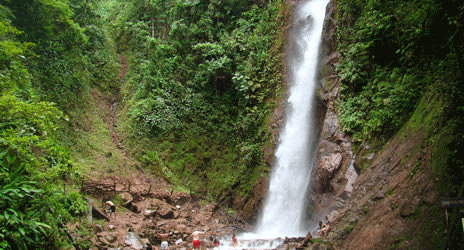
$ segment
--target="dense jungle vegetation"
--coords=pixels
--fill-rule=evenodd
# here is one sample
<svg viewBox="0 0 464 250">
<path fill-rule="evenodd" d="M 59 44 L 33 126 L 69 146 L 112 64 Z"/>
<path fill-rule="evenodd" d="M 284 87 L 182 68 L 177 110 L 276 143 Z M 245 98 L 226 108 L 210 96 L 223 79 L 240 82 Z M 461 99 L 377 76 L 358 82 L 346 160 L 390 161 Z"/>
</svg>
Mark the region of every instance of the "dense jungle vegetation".
<svg viewBox="0 0 464 250">
<path fill-rule="evenodd" d="M 95 8 L 96 1 L 77 1 L 45 0 L 7 0 L 1 2 L 0 9 L 0 249 L 58 249 L 70 244 L 66 242 L 64 224 L 76 220 L 88 209 L 80 194 L 66 184 L 81 177 L 79 168 L 71 157 L 69 147 L 65 142 L 67 137 L 66 128 L 71 126 L 68 116 L 74 110 L 79 109 L 80 101 L 92 86 L 110 86 L 112 51 L 107 49 L 105 36 L 101 29 L 100 17 Z"/>
<path fill-rule="evenodd" d="M 275 96 L 280 94 L 281 70 L 280 46 L 278 36 L 283 17 L 279 13 L 280 1 L 255 1 L 143 0 L 131 1 L 109 0 L 5 0 L 0 4 L 0 186 L 0 249 L 59 249 L 71 244 L 66 238 L 65 224 L 80 220 L 82 230 L 86 231 L 85 222 L 81 218 L 87 208 L 83 196 L 73 190 L 86 171 L 82 158 L 95 148 L 86 136 L 88 101 L 93 90 L 109 95 L 120 96 L 124 112 L 121 118 L 123 124 L 121 131 L 126 137 L 128 150 L 149 170 L 164 177 L 173 184 L 208 198 L 230 202 L 232 190 L 246 198 L 255 180 L 269 169 L 263 162 L 263 149 L 269 142 L 266 120 L 274 106 Z M 120 90 L 118 54 L 129 59 L 129 71 Z M 87 243 L 83 240 L 80 247 L 85 247 Z"/>
<path fill-rule="evenodd" d="M 413 122 L 416 133 L 425 133 L 428 138 L 427 147 L 433 147 L 432 158 L 437 190 L 440 197 L 462 197 L 464 193 L 464 67 L 464 2 L 455 0 L 445 1 L 428 0 L 422 1 L 338 0 L 337 5 L 337 38 L 340 55 L 340 63 L 337 70 L 342 82 L 342 93 L 338 108 L 338 112 L 345 131 L 352 135 L 353 140 L 359 145 L 374 144 L 381 146 L 412 117 L 423 117 Z M 463 238 L 459 211 L 456 208 L 451 216 L 450 239 L 446 240 L 444 214 L 437 208 L 430 208 L 433 212 L 424 212 L 422 216 L 432 215 L 436 220 L 430 220 L 430 228 L 437 227 L 444 234 L 438 235 L 429 234 L 425 228 L 421 236 L 415 232 L 413 237 L 423 237 L 427 245 L 418 247 L 418 249 L 459 249 Z"/>
<path fill-rule="evenodd" d="M 263 149 L 269 142 L 269 133 L 266 122 L 274 106 L 274 97 L 280 93 L 281 71 L 281 59 L 276 41 L 282 17 L 278 13 L 279 1 L 202 1 L 198 0 L 174 1 L 110 1 L 108 8 L 115 11 L 111 13 L 108 29 L 118 44 L 118 51 L 129 59 L 130 68 L 121 92 L 127 115 L 124 119 L 127 133 L 128 148 L 147 166 L 155 172 L 164 176 L 172 183 L 211 198 L 230 201 L 233 192 L 243 197 L 247 196 L 261 173 L 268 170 L 263 161 Z"/>
</svg>

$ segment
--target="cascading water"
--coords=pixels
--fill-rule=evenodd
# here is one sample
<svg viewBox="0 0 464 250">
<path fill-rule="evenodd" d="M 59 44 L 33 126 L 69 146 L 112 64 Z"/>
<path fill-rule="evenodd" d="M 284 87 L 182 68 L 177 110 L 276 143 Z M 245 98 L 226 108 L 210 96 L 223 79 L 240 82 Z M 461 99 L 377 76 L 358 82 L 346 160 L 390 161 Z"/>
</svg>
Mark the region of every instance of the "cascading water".
<svg viewBox="0 0 464 250">
<path fill-rule="evenodd" d="M 315 108 L 315 95 L 317 84 L 317 76 L 319 48 L 326 6 L 329 0 L 311 0 L 301 4 L 294 17 L 294 50 L 289 58 L 291 78 L 291 87 L 288 102 L 287 120 L 284 129 L 281 133 L 280 141 L 276 153 L 276 162 L 271 176 L 268 194 L 261 218 L 257 227 L 256 233 L 259 237 L 268 238 L 291 236 L 306 236 L 308 223 L 304 221 L 305 199 L 306 190 L 309 185 L 311 169 L 314 164 L 315 146 L 315 141 L 318 137 L 315 132 L 316 127 Z"/>
<path fill-rule="evenodd" d="M 294 45 L 289 58 L 291 88 L 288 103 L 287 119 L 284 129 L 281 133 L 280 142 L 276 152 L 276 162 L 271 176 L 268 194 L 261 217 L 258 223 L 255 233 L 240 234 L 238 246 L 233 247 L 229 237 L 221 239 L 221 249 L 271 249 L 282 243 L 281 237 L 305 236 L 308 231 L 308 223 L 304 221 L 305 197 L 315 156 L 317 135 L 316 130 L 316 107 L 315 98 L 317 83 L 317 76 L 319 49 L 326 6 L 330 0 L 309 0 L 301 4 L 295 13 L 292 34 Z"/>
</svg>

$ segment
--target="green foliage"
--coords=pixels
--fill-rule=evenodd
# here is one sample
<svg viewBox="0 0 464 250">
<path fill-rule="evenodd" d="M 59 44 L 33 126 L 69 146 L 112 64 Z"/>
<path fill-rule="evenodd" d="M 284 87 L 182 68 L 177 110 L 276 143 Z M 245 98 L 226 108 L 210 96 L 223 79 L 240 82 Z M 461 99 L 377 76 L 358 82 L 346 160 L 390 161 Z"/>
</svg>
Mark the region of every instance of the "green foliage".
<svg viewBox="0 0 464 250">
<path fill-rule="evenodd" d="M 65 109 L 72 109 L 71 105 L 78 103 L 83 92 L 96 83 L 110 89 L 111 83 L 115 78 L 113 53 L 107 44 L 106 35 L 98 27 L 102 15 L 95 11 L 95 1 L 74 1 L 72 6 L 65 0 L 22 0 L 20 1 L 6 1 L 4 9 L 7 17 L 15 28 L 10 32 L 16 32 L 23 47 L 31 48 L 31 50 L 36 56 L 27 58 L 24 62 L 32 76 L 31 81 L 34 87 Z M 14 53 L 19 52 L 8 49 Z"/>
<path fill-rule="evenodd" d="M 344 228 L 343 233 L 344 235 L 348 235 L 353 230 L 357 223 L 357 221 L 352 221 L 354 222 L 351 222 Z"/>
<path fill-rule="evenodd" d="M 345 131 L 350 132 L 354 134 L 354 139 L 358 141 L 368 139 L 379 136 L 388 136 L 395 132 L 403 123 L 408 116 L 407 110 L 412 110 L 417 102 L 417 97 L 420 93 L 420 89 L 419 85 L 420 81 L 419 77 L 411 72 L 403 72 L 399 68 L 395 68 L 392 72 L 386 72 L 383 70 L 378 70 L 374 80 L 363 87 L 359 94 L 347 94 L 346 99 L 340 102 L 339 109 L 341 121 L 343 122 Z"/>
<path fill-rule="evenodd" d="M 337 68 L 342 84 L 338 110 L 343 128 L 359 143 L 382 143 L 398 131 L 407 122 L 404 131 L 420 133 L 428 138 L 428 145 L 432 152 L 433 177 L 436 189 L 441 197 L 461 197 L 464 193 L 464 186 L 462 182 L 464 178 L 464 122 L 463 93 L 464 71 L 463 48 L 464 3 L 460 1 L 439 1 L 435 0 L 419 1 L 398 1 L 361 0 L 353 1 L 342 0 L 337 2 L 338 13 L 337 40 L 340 53 L 340 64 Z M 448 229 L 449 241 L 444 236 L 443 218 L 429 223 L 420 223 L 420 228 L 424 233 L 413 248 L 430 248 L 430 238 L 434 238 L 434 249 L 457 249 L 463 238 L 462 229 L 455 210 Z M 428 208 L 423 211 L 430 217 L 437 217 L 438 212 Z M 418 170 L 418 165 L 410 172 L 413 177 Z M 415 238 L 417 232 L 413 232 Z"/>
<path fill-rule="evenodd" d="M 108 8 L 115 10 L 107 22 L 121 48 L 128 49 L 126 53 L 131 55 L 130 66 L 122 94 L 129 114 L 126 124 L 135 141 L 145 137 L 151 138 L 149 145 L 138 154 L 144 163 L 177 185 L 187 187 L 195 192 L 206 193 L 213 199 L 228 199 L 232 194 L 223 195 L 233 188 L 238 189 L 240 194 L 247 195 L 256 179 L 265 168 L 262 151 L 269 138 L 269 132 L 264 125 L 273 107 L 273 101 L 278 92 L 280 62 L 278 52 L 272 50 L 273 41 L 277 38 L 279 28 L 277 12 L 280 3 L 272 3 L 261 7 L 254 1 L 162 1 L 125 1 L 113 0 Z"/>
<path fill-rule="evenodd" d="M 417 228 L 413 227 L 410 232 L 406 232 L 404 238 L 408 240 L 408 248 L 413 249 L 459 249 L 462 241 L 458 242 L 454 242 L 458 245 L 450 245 L 446 246 L 446 234 L 447 230 L 445 225 L 446 217 L 443 209 L 438 206 L 431 206 L 427 204 L 421 204 L 415 209 L 415 213 L 405 219 L 408 224 L 421 226 Z M 456 214 L 450 214 L 450 221 L 456 221 Z M 427 222 L 424 224 L 424 218 L 427 218 Z M 412 238 L 417 240 L 412 241 L 410 239 Z M 462 232 L 462 226 L 460 229 Z"/>
<path fill-rule="evenodd" d="M 7 92 L 19 95 L 30 96 L 30 75 L 23 63 L 26 56 L 31 54 L 30 49 L 33 45 L 32 43 L 24 43 L 20 42 L 15 38 L 22 33 L 13 26 L 11 24 L 9 19 L 5 16 L 0 19 L 0 90 L 2 93 Z M 0 9 L 0 11 L 4 11 L 7 12 L 7 9 Z"/>
<path fill-rule="evenodd" d="M 444 3 L 435 0 L 421 1 L 391 1 L 385 2 L 375 1 L 341 1 L 337 2 L 338 11 L 337 16 L 342 21 L 337 28 L 337 37 L 341 54 L 340 63 L 337 70 L 342 81 L 342 96 L 338 110 L 345 131 L 353 134 L 354 140 L 359 142 L 374 139 L 384 140 L 389 137 L 402 126 L 416 106 L 424 90 L 429 86 L 435 84 L 436 78 L 447 78 L 450 72 L 442 67 L 459 68 L 461 63 L 451 55 L 458 55 L 446 39 L 452 33 L 461 34 L 457 31 L 453 31 L 453 22 L 448 22 L 443 18 L 447 14 Z M 459 74 L 447 80 L 458 82 Z M 439 76 L 446 73 L 444 77 Z"/>
<path fill-rule="evenodd" d="M 0 211 L 4 211 L 0 217 L 0 239 L 2 239 L 2 248 L 10 248 L 17 245 L 20 249 L 25 249 L 37 239 L 40 234 L 46 234 L 46 230 L 51 226 L 41 222 L 37 212 L 33 210 L 35 208 L 30 206 L 27 201 L 37 199 L 41 190 L 36 190 L 34 187 L 35 182 L 28 180 L 23 174 L 25 167 L 25 163 L 19 164 L 15 156 L 4 151 L 0 155 L 0 184 L 1 188 L 0 197 Z M 23 208 L 28 208 L 27 210 Z"/>
<path fill-rule="evenodd" d="M 67 1 L 40 0 L 30 1 L 4 1 L 0 6 L 0 237 L 0 249 L 58 249 L 70 244 L 63 240 L 63 232 L 59 229 L 63 223 L 70 222 L 83 215 L 86 210 L 86 204 L 81 195 L 66 186 L 79 177 L 79 171 L 73 164 L 68 150 L 63 144 L 63 125 L 69 121 L 62 111 L 63 107 L 79 106 L 74 101 L 80 96 L 80 92 L 90 86 L 89 76 L 93 75 L 100 81 L 114 79 L 106 70 L 112 65 L 96 65 L 94 69 L 88 66 L 109 57 L 111 51 L 105 43 L 102 33 L 88 29 L 84 30 L 73 18 L 79 17 L 80 22 L 90 25 L 93 19 L 87 14 L 74 15 L 79 3 L 88 3 L 92 1 L 80 1 L 71 7 Z M 88 39 L 86 34 L 90 34 L 96 38 Z M 81 19 L 87 15 L 87 22 Z M 89 52 L 86 57 L 84 49 Z"/>
<path fill-rule="evenodd" d="M 67 220 L 80 215 L 85 211 L 85 204 L 78 194 L 71 192 L 66 196 L 57 184 L 76 176 L 72 168 L 67 151 L 56 142 L 55 136 L 57 128 L 57 122 L 63 117 L 60 111 L 46 102 L 33 103 L 26 103 L 14 96 L 3 94 L 0 98 L 0 157 L 0 183 L 2 192 L 0 194 L 0 237 L 4 248 L 9 249 L 14 245 L 26 249 L 32 246 L 40 248 L 42 244 L 46 245 L 52 243 L 47 239 L 60 219 Z"/>
<path fill-rule="evenodd" d="M 76 173 L 72 168 L 67 150 L 58 144 L 56 138 L 57 124 L 63 117 L 61 112 L 50 103 L 42 102 L 25 102 L 8 92 L 0 95 L 0 190 L 0 240 L 3 248 L 8 249 L 16 246 L 22 249 L 27 249 L 33 246 L 40 249 L 50 244 L 55 244 L 48 238 L 56 232 L 51 228 L 56 228 L 60 220 L 69 220 L 75 216 L 81 215 L 85 210 L 85 203 L 79 195 L 73 192 L 64 195 L 59 183 L 76 177 Z"/>
</svg>

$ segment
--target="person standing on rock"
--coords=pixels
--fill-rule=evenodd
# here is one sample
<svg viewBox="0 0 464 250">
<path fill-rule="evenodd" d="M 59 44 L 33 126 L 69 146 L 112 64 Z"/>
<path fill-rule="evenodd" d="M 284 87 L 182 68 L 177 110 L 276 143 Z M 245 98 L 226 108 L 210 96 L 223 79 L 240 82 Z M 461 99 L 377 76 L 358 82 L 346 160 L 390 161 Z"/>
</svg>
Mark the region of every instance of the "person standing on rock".
<svg viewBox="0 0 464 250">
<path fill-rule="evenodd" d="M 321 238 L 322 236 L 325 240 L 325 238 L 327 234 L 328 229 L 328 225 L 327 225 L 323 223 L 321 222 L 323 221 L 319 221 L 319 231 L 318 229 L 317 233 Z"/>
<path fill-rule="evenodd" d="M 200 234 L 203 234 L 203 232 L 199 231 L 195 231 L 191 234 L 193 241 L 193 249 L 199 249 L 200 247 Z"/>
<path fill-rule="evenodd" d="M 233 234 L 232 238 L 232 242 L 234 247 L 238 245 L 238 241 L 235 234 Z"/>
<path fill-rule="evenodd" d="M 326 217 L 325 215 L 325 223 L 324 221 L 325 228 L 323 229 L 324 237 L 324 239 L 327 235 L 330 229 L 330 222 L 327 215 Z"/>
<path fill-rule="evenodd" d="M 109 217 L 111 217 L 111 214 L 114 214 L 114 217 L 116 217 L 115 210 L 115 204 L 111 201 L 106 201 L 105 203 L 105 207 L 106 206 L 108 207 Z"/>
</svg>

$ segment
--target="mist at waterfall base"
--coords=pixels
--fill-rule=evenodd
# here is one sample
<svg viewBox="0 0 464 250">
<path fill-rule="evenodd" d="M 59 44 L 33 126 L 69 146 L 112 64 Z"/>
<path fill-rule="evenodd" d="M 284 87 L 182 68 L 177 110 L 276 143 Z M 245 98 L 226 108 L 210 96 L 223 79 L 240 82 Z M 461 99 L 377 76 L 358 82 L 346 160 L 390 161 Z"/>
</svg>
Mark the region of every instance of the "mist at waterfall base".
<svg viewBox="0 0 464 250">
<path fill-rule="evenodd" d="M 275 155 L 276 159 L 271 175 L 269 189 L 262 213 L 254 233 L 248 233 L 240 235 L 240 239 L 271 239 L 288 237 L 305 236 L 309 230 L 309 222 L 305 220 L 305 210 L 307 190 L 310 180 L 310 175 L 314 162 L 316 147 L 318 137 L 316 132 L 316 104 L 315 99 L 317 84 L 317 77 L 319 58 L 319 49 L 326 7 L 330 0 L 313 0 L 302 3 L 295 11 L 292 36 L 293 42 L 292 50 L 288 59 L 290 74 L 290 94 L 287 105 L 286 123 L 280 135 L 280 141 Z M 268 242 L 270 248 L 276 242 Z"/>
</svg>

